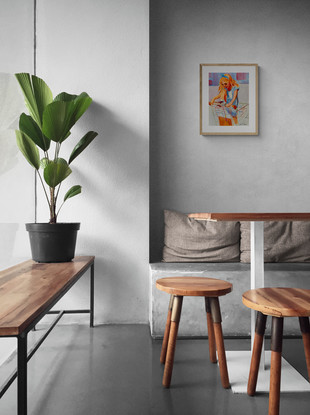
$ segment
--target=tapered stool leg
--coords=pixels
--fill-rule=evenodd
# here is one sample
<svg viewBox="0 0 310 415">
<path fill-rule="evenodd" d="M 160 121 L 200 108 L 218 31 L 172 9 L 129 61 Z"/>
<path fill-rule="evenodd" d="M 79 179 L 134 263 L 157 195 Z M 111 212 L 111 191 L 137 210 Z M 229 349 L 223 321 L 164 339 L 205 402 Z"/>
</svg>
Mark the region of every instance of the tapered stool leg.
<svg viewBox="0 0 310 415">
<path fill-rule="evenodd" d="M 216 348 L 217 349 L 219 366 L 222 385 L 225 389 L 230 387 L 227 367 L 226 356 L 223 337 L 222 330 L 221 322 L 222 322 L 220 307 L 218 297 L 212 297 L 208 300 L 210 300 L 211 311 L 214 329 Z"/>
<path fill-rule="evenodd" d="M 303 341 L 307 367 L 308 373 L 308 378 L 310 382 L 310 329 L 309 318 L 307 317 L 299 317 L 300 328 L 301 330 Z"/>
<path fill-rule="evenodd" d="M 208 335 L 209 351 L 210 362 L 215 363 L 217 362 L 216 352 L 215 337 L 213 323 L 210 302 L 208 297 L 205 297 L 205 305 L 207 320 Z"/>
<path fill-rule="evenodd" d="M 282 345 L 283 327 L 283 317 L 272 317 L 272 326 L 271 349 L 271 355 L 270 378 L 269 407 L 268 415 L 279 415 L 280 399 L 281 368 Z"/>
<path fill-rule="evenodd" d="M 171 321 L 172 308 L 174 296 L 175 295 L 171 295 L 169 304 L 168 309 L 168 311 L 166 325 L 163 340 L 160 358 L 160 362 L 163 364 L 165 363 L 167 350 L 169 336 Z"/>
<path fill-rule="evenodd" d="M 264 335 L 266 326 L 266 322 L 267 316 L 261 313 L 262 312 L 257 312 L 256 325 L 255 330 L 255 334 L 252 353 L 250 369 L 248 382 L 247 391 L 248 395 L 252 396 L 255 394 L 257 382 L 259 368 L 261 356 L 262 346 L 264 339 Z"/>
<path fill-rule="evenodd" d="M 183 298 L 182 296 L 175 296 L 173 301 L 173 305 L 171 317 L 170 333 L 169 334 L 168 344 L 166 356 L 164 372 L 162 385 L 169 389 L 172 373 L 174 360 L 174 356 L 177 337 L 178 329 L 181 313 Z"/>
</svg>

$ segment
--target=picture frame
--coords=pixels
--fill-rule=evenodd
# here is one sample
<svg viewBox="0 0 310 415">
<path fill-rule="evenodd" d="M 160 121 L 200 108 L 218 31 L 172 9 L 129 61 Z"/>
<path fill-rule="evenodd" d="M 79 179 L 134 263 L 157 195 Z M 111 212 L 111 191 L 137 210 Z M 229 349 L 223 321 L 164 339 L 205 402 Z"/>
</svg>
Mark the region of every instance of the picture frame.
<svg viewBox="0 0 310 415">
<path fill-rule="evenodd" d="M 200 135 L 258 135 L 258 64 L 200 64 Z"/>
</svg>

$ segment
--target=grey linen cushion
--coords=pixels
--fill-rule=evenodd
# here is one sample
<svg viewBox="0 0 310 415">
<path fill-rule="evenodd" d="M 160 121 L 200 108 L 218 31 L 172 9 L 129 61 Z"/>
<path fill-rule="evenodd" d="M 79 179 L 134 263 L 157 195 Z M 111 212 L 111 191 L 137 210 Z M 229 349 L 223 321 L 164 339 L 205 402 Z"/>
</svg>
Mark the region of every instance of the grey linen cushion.
<svg viewBox="0 0 310 415">
<path fill-rule="evenodd" d="M 239 244 L 240 234 L 240 226 L 239 222 L 220 222 L 200 221 L 190 218 L 186 215 L 175 211 L 164 210 L 165 232 L 165 236 L 163 254 L 163 262 L 239 262 L 240 258 L 240 248 Z"/>
<path fill-rule="evenodd" d="M 310 222 L 304 221 L 294 221 L 290 222 L 278 221 L 268 221 L 264 223 L 264 262 L 310 262 Z M 240 247 L 240 258 L 241 262 L 248 263 L 250 262 L 250 222 L 240 222 L 240 230 L 241 234 Z"/>
</svg>

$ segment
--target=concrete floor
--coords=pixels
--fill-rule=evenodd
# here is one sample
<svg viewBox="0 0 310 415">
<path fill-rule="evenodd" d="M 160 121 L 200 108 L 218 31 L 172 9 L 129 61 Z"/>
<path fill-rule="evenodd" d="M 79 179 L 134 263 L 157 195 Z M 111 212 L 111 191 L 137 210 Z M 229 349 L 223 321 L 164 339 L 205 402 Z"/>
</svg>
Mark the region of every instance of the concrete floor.
<svg viewBox="0 0 310 415">
<path fill-rule="evenodd" d="M 159 362 L 161 342 L 152 340 L 149 333 L 149 327 L 145 325 L 126 325 L 98 326 L 92 329 L 86 325 L 60 325 L 56 327 L 29 363 L 28 368 L 28 415 L 175 415 L 220 415 L 233 414 L 260 415 L 268 413 L 268 394 L 260 394 L 254 397 L 241 394 L 233 394 L 231 390 L 222 389 L 217 365 L 211 364 L 208 359 L 208 347 L 206 339 L 178 339 L 171 389 L 164 389 L 161 385 L 163 367 Z M 310 393 L 287 393 L 281 395 L 280 415 L 309 415 Z M 306 377 L 306 368 L 301 340 L 285 339 L 283 355 Z M 16 415 L 16 381 L 14 383 L 0 401 L 0 415 Z M 224 341 L 227 350 L 249 349 L 248 340 L 228 340 Z M 16 363 L 14 358 L 10 363 L 0 368 L 0 383 L 5 379 L 11 366 Z M 37 336 L 43 331 L 39 330 L 33 336 Z"/>
</svg>

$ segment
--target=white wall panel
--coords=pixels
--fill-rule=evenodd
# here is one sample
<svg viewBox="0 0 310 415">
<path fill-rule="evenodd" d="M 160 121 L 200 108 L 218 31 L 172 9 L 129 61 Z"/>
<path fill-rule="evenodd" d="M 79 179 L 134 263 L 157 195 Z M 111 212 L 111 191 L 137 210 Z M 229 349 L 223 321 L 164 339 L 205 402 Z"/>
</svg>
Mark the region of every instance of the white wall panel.
<svg viewBox="0 0 310 415">
<path fill-rule="evenodd" d="M 99 134 L 91 146 L 71 164 L 75 171 L 62 186 L 64 190 L 72 184 L 81 184 L 83 188 L 82 194 L 67 202 L 59 217 L 59 221 L 75 221 L 82 222 L 78 237 L 77 254 L 96 254 L 96 323 L 126 323 L 147 322 L 148 286 L 148 153 L 149 149 L 148 80 L 149 47 L 148 42 L 148 1 L 142 0 L 127 1 L 123 0 L 86 1 L 78 0 L 40 0 L 38 4 L 37 33 L 37 74 L 45 79 L 55 94 L 63 90 L 72 93 L 86 92 L 94 99 L 91 107 L 72 132 L 72 140 L 75 144 L 87 130 L 96 130 Z M 87 300 L 88 294 L 85 280 L 69 298 L 68 303 Z M 44 198 L 39 200 L 39 221 L 48 221 Z M 68 143 L 64 146 L 66 156 L 73 146 Z"/>
</svg>

